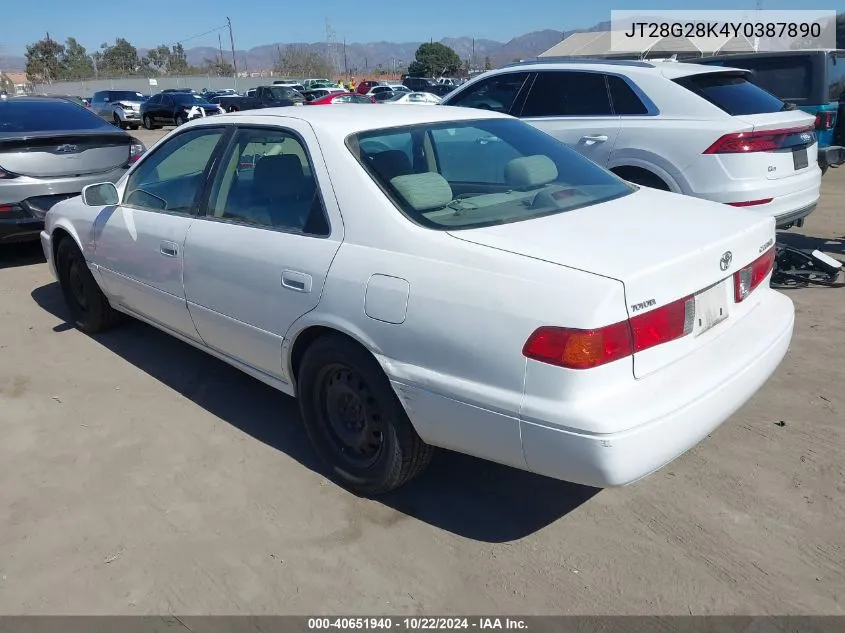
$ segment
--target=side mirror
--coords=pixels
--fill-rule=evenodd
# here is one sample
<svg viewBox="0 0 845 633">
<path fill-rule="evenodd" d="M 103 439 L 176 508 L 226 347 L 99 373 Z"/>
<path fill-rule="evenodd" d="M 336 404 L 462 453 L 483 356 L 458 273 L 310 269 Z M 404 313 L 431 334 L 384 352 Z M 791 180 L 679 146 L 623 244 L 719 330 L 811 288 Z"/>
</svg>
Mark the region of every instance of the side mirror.
<svg viewBox="0 0 845 633">
<path fill-rule="evenodd" d="M 85 205 L 90 206 L 111 206 L 119 204 L 119 195 L 114 183 L 107 182 L 107 183 L 94 184 L 84 187 L 82 191 L 82 199 Z"/>
</svg>

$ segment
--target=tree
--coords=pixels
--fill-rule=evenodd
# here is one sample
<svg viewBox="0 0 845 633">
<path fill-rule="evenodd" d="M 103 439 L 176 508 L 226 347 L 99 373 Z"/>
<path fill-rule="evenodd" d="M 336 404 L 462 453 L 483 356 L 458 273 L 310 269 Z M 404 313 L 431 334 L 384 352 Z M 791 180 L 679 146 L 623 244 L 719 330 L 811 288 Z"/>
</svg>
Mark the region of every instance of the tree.
<svg viewBox="0 0 845 633">
<path fill-rule="evenodd" d="M 65 52 L 65 46 L 54 40 L 45 38 L 26 47 L 26 65 L 25 69 L 28 80 L 34 83 L 49 83 L 59 80 L 62 74 L 62 57 Z"/>
<path fill-rule="evenodd" d="M 88 79 L 94 76 L 95 72 L 93 63 L 84 46 L 78 43 L 75 38 L 70 37 L 66 39 L 65 49 L 60 59 L 60 63 L 63 79 L 72 80 Z"/>
<path fill-rule="evenodd" d="M 168 54 L 166 67 L 168 74 L 185 74 L 189 72 L 189 67 L 184 49 L 181 43 L 178 43 L 172 46 Z"/>
<path fill-rule="evenodd" d="M 432 77 L 455 74 L 461 67 L 461 59 L 452 48 L 438 42 L 439 43 L 425 43 L 419 46 L 415 55 L 415 60 L 409 65 L 409 75 L 419 77 Z"/>
<path fill-rule="evenodd" d="M 232 76 L 234 72 L 233 65 L 223 58 L 218 56 L 218 57 L 214 59 L 204 58 L 204 64 L 203 71 L 214 76 Z"/>
<path fill-rule="evenodd" d="M 115 41 L 115 45 L 101 44 L 102 55 L 103 70 L 113 75 L 120 76 L 130 75 L 136 72 L 140 64 L 138 59 L 137 50 L 134 46 L 125 39 L 118 37 Z"/>
<path fill-rule="evenodd" d="M 154 49 L 150 49 L 145 57 L 148 61 L 149 66 L 158 72 L 166 72 L 167 66 L 171 51 L 169 47 L 165 45 L 160 45 Z"/>
<path fill-rule="evenodd" d="M 284 75 L 307 77 L 329 77 L 334 74 L 334 70 L 325 55 L 303 46 L 288 45 L 279 51 L 277 60 L 274 66 L 274 72 Z"/>
</svg>

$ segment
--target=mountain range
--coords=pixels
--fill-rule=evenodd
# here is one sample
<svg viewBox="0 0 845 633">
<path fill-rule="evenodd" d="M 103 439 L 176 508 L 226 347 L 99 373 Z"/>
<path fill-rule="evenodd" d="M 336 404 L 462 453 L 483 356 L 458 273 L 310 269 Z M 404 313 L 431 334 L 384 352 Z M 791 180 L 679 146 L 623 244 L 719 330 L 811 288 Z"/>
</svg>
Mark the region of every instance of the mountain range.
<svg viewBox="0 0 845 633">
<path fill-rule="evenodd" d="M 610 22 L 602 22 L 589 28 L 564 31 L 550 29 L 530 32 L 504 42 L 487 39 L 474 39 L 468 36 L 453 38 L 442 38 L 440 42 L 454 49 L 461 59 L 474 61 L 475 65 L 483 68 L 487 57 L 494 67 L 519 59 L 533 58 L 555 45 L 571 33 L 609 30 Z M 332 53 L 341 68 L 347 67 L 351 72 L 363 74 L 379 68 L 389 70 L 410 63 L 421 42 L 396 43 L 383 41 L 383 42 L 335 44 Z M 327 42 L 312 43 L 279 43 L 263 45 L 246 50 L 236 50 L 235 54 L 239 71 L 257 71 L 271 69 L 281 49 L 289 44 L 323 54 L 328 52 Z M 186 49 L 187 62 L 192 65 L 200 66 L 220 55 L 216 47 L 193 47 Z M 25 67 L 25 56 L 0 55 L 0 71 L 22 71 Z M 227 60 L 231 60 L 231 53 L 224 48 L 223 55 Z M 139 57 L 144 55 L 148 49 L 138 48 Z"/>
</svg>

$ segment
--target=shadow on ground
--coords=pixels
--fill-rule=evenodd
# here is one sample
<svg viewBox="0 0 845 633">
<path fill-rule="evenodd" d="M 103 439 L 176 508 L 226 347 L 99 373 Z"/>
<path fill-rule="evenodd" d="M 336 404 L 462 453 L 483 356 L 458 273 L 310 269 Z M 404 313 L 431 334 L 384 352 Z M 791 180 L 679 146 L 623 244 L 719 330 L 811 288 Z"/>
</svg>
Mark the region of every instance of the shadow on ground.
<svg viewBox="0 0 845 633">
<path fill-rule="evenodd" d="M 787 231 L 779 231 L 777 235 L 777 239 L 787 245 L 798 249 L 817 250 L 832 255 L 839 260 L 845 253 L 845 236 L 833 238 L 824 238 L 809 236 L 798 233 L 794 233 Z"/>
<path fill-rule="evenodd" d="M 599 490 L 542 477 L 449 451 L 438 451 L 428 470 L 404 488 L 377 501 L 417 519 L 466 538 L 488 542 L 507 542 L 527 536 L 564 516 L 594 496 Z M 257 439 L 289 455 L 307 467 L 328 477 L 327 471 L 317 459 L 300 422 L 296 401 L 212 357 L 145 324 L 132 320 L 121 327 L 92 338 L 162 383 L 193 401 L 211 413 Z M 68 315 L 58 284 L 54 283 L 34 289 L 31 297 L 44 309 L 64 321 Z M 54 328 L 55 333 L 71 329 L 63 324 Z"/>
<path fill-rule="evenodd" d="M 0 245 L 0 269 L 17 267 L 38 264 L 42 264 L 46 262 L 43 253 L 40 241 L 29 241 L 25 242 L 4 244 Z"/>
</svg>

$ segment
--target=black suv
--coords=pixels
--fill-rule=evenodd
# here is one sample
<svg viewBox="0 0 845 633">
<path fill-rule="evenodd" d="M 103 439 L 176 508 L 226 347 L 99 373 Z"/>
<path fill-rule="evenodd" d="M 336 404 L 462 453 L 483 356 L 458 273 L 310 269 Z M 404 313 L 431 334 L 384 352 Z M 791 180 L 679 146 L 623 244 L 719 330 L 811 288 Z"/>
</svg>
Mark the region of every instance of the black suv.
<svg viewBox="0 0 845 633">
<path fill-rule="evenodd" d="M 454 86 L 439 84 L 433 79 L 417 77 L 405 77 L 402 82 L 404 86 L 415 92 L 427 92 L 441 97 L 447 94 L 453 90 Z"/>
</svg>

